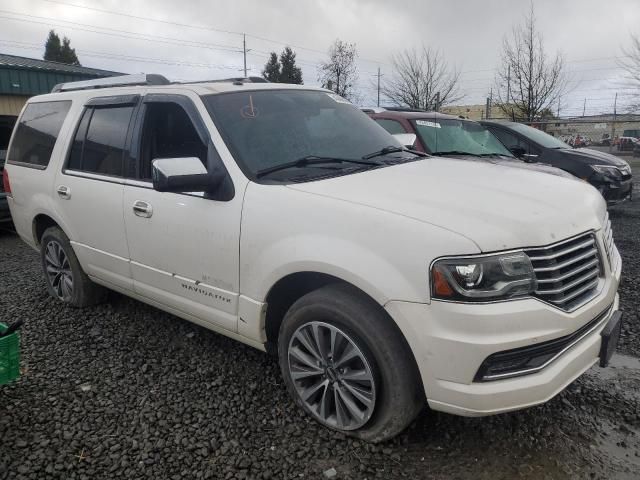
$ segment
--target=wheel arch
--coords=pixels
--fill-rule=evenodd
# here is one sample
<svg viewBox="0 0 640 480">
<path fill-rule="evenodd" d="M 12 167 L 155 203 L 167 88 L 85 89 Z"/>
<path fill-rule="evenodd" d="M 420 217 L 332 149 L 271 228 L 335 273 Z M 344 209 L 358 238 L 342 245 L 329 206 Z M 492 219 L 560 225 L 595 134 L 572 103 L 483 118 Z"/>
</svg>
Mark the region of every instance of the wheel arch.
<svg viewBox="0 0 640 480">
<path fill-rule="evenodd" d="M 43 213 L 38 213 L 32 221 L 32 233 L 34 244 L 39 247 L 42 236 L 47 229 L 54 226 L 59 228 L 64 231 L 63 227 L 54 218 L 47 214 Z"/>
<path fill-rule="evenodd" d="M 290 273 L 279 279 L 269 290 L 266 297 L 265 327 L 266 341 L 265 347 L 270 354 L 277 354 L 279 330 L 285 315 L 291 306 L 301 297 L 313 291 L 330 284 L 340 284 L 348 286 L 353 290 L 354 294 L 367 298 L 370 302 L 378 307 L 386 320 L 398 335 L 411 358 L 417 381 L 421 382 L 420 371 L 413 351 L 401 328 L 380 302 L 357 285 L 334 275 L 315 271 L 301 271 Z"/>
</svg>

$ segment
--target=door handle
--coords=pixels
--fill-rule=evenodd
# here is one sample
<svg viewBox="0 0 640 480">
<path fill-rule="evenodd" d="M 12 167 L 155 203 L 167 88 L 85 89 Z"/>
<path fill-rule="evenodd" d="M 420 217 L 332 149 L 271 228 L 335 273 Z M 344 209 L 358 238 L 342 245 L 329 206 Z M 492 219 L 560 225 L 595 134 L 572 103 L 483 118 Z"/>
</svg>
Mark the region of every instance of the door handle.
<svg viewBox="0 0 640 480">
<path fill-rule="evenodd" d="M 134 202 L 133 207 L 134 214 L 141 217 L 147 218 L 151 217 L 153 213 L 153 209 L 151 205 L 144 201 L 138 200 Z"/>
<path fill-rule="evenodd" d="M 70 199 L 71 197 L 71 191 L 69 187 L 62 185 L 61 185 L 57 187 L 57 195 L 63 199 Z"/>
</svg>

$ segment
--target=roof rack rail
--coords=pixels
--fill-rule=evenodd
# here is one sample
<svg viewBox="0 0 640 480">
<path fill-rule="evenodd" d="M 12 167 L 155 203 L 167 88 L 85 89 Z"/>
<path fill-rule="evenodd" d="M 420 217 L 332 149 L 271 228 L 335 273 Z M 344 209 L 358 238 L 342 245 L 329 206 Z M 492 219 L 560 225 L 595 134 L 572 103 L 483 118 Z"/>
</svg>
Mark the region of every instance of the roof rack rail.
<svg viewBox="0 0 640 480">
<path fill-rule="evenodd" d="M 227 83 L 232 82 L 236 84 L 247 83 L 271 83 L 263 77 L 255 76 L 250 76 L 248 77 L 235 77 L 222 79 L 200 80 L 195 81 L 179 82 L 182 84 L 189 84 L 212 83 Z"/>
<path fill-rule="evenodd" d="M 154 74 L 134 74 L 132 75 L 127 75 L 108 77 L 92 80 L 71 82 L 58 84 L 53 87 L 52 93 L 93 89 L 127 86 L 162 85 L 170 84 L 169 80 L 162 75 Z"/>
</svg>

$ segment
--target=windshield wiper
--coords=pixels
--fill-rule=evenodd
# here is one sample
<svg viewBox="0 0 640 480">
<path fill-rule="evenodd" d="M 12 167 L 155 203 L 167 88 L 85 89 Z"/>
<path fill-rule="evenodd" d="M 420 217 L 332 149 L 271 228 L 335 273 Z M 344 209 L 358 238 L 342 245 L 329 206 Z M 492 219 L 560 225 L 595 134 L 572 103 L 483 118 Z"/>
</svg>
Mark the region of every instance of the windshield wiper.
<svg viewBox="0 0 640 480">
<path fill-rule="evenodd" d="M 323 164 L 348 163 L 362 165 L 370 167 L 374 167 L 383 166 L 383 163 L 372 161 L 368 161 L 365 159 L 354 159 L 331 157 L 325 157 L 311 155 L 300 158 L 294 161 L 288 162 L 263 169 L 256 172 L 256 177 L 259 178 L 275 172 L 292 168 L 303 168 L 310 165 Z"/>
<path fill-rule="evenodd" d="M 516 158 L 512 155 L 511 155 L 495 152 L 491 152 L 493 153 L 486 153 L 478 154 L 479 157 L 494 157 L 496 156 L 510 158 Z"/>
<path fill-rule="evenodd" d="M 431 155 L 439 156 L 458 155 L 464 155 L 478 157 L 482 157 L 482 155 L 480 154 L 475 154 L 470 152 L 454 150 L 449 150 L 451 151 L 442 151 L 432 152 Z"/>
<path fill-rule="evenodd" d="M 423 157 L 427 157 L 428 155 L 424 153 L 404 147 L 392 145 L 382 148 L 382 149 L 363 156 L 362 159 L 369 159 L 374 158 L 379 156 L 383 156 L 391 153 L 404 152 L 412 153 L 417 156 Z"/>
</svg>

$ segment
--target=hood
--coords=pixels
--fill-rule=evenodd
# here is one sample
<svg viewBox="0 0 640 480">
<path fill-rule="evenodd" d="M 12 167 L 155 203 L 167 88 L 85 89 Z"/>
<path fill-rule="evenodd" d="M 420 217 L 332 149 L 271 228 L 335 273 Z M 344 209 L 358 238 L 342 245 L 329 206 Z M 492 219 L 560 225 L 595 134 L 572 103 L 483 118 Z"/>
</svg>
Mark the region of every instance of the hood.
<svg viewBox="0 0 640 480">
<path fill-rule="evenodd" d="M 537 171 L 568 178 L 575 178 L 574 176 L 567 172 L 558 168 L 546 164 L 535 162 L 526 162 L 520 159 L 503 156 L 504 157 L 486 157 L 480 158 L 472 156 L 465 157 L 460 157 L 460 158 L 471 161 L 482 162 L 514 168 L 518 168 L 531 171 Z"/>
<path fill-rule="evenodd" d="M 481 251 L 486 252 L 514 248 L 546 245 L 599 227 L 607 209 L 604 200 L 594 188 L 581 180 L 565 178 L 527 169 L 511 168 L 484 162 L 472 162 L 449 158 L 432 157 L 416 161 L 344 176 L 311 182 L 288 185 L 291 189 L 375 208 L 441 227 L 462 235 L 476 243 Z"/>
<path fill-rule="evenodd" d="M 611 165 L 621 167 L 629 166 L 626 161 L 608 153 L 588 148 L 579 148 L 577 149 L 564 149 L 562 152 L 575 159 L 591 165 Z"/>
</svg>

